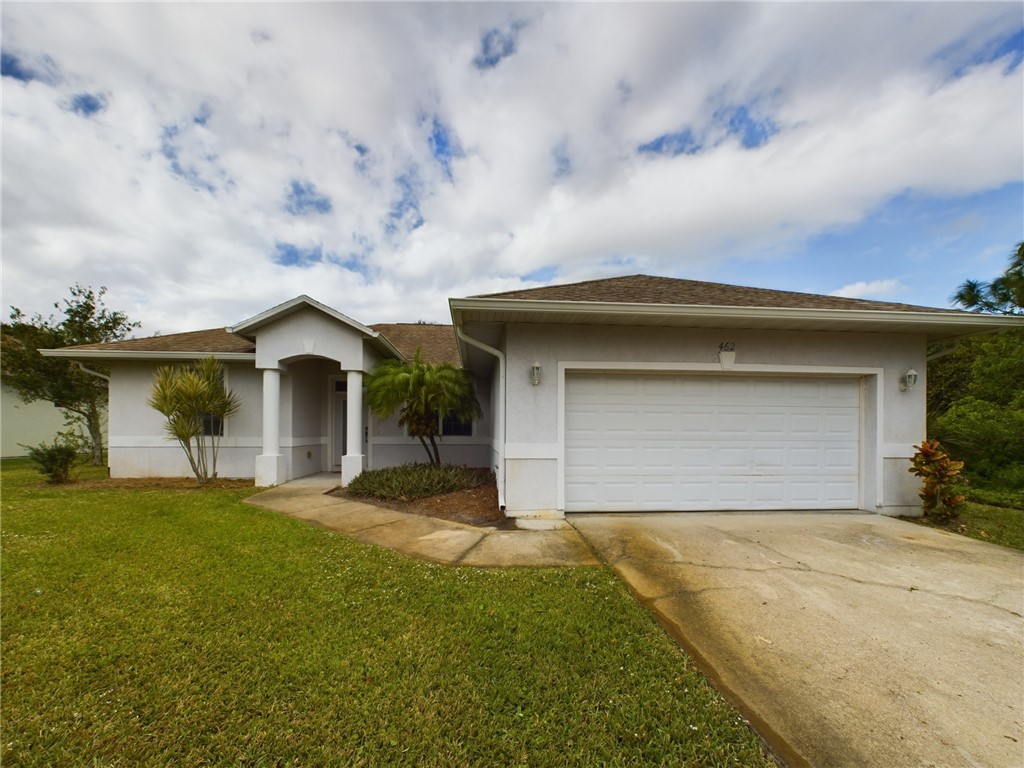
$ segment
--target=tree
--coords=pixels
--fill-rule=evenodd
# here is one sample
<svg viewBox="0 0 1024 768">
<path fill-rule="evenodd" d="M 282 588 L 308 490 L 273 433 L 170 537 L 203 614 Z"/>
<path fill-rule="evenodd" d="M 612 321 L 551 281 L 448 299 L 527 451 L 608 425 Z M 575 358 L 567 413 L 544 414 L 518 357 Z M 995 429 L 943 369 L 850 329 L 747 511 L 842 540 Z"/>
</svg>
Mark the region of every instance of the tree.
<svg viewBox="0 0 1024 768">
<path fill-rule="evenodd" d="M 1012 478 L 1024 476 L 1024 334 L 1024 330 L 1011 329 L 964 339 L 952 353 L 928 362 L 928 434 L 941 441 L 966 461 L 972 479 L 996 485 L 1013 484 Z"/>
<path fill-rule="evenodd" d="M 63 318 L 45 317 L 37 314 L 28 319 L 20 309 L 12 306 L 9 323 L 3 324 L 0 339 L 2 346 L 2 372 L 4 383 L 12 387 L 24 402 L 48 401 L 64 411 L 69 420 L 84 422 L 91 442 L 93 464 L 100 465 L 103 461 L 102 425 L 107 399 L 107 379 L 84 372 L 77 363 L 63 358 L 45 358 L 37 350 L 120 340 L 127 337 L 140 323 L 130 321 L 124 312 L 108 310 L 103 301 L 107 288 L 101 287 L 98 291 L 76 284 L 69 289 L 70 297 L 53 306 L 63 312 Z M 94 366 L 98 373 L 107 374 L 109 370 L 102 366 Z"/>
<path fill-rule="evenodd" d="M 224 366 L 212 356 L 185 367 L 160 366 L 155 373 L 149 405 L 166 417 L 165 429 L 181 446 L 199 483 L 203 484 L 217 476 L 217 459 L 224 421 L 238 411 L 241 402 L 225 385 Z"/>
<path fill-rule="evenodd" d="M 1024 242 L 1020 242 L 1011 257 L 1009 264 L 1003 275 L 988 283 L 972 280 L 965 281 L 953 296 L 953 301 L 968 309 L 985 312 L 1011 314 L 1024 314 Z"/>
<path fill-rule="evenodd" d="M 409 435 L 418 439 L 427 453 L 429 463 L 436 466 L 441 464 L 437 440 L 441 419 L 453 417 L 464 423 L 480 415 L 481 410 L 468 375 L 463 369 L 451 363 L 431 364 L 423 361 L 418 349 L 413 360 L 408 362 L 392 359 L 381 362 L 368 375 L 366 381 L 366 398 L 368 407 L 378 418 L 386 419 L 399 412 L 399 425 L 407 429 Z"/>
</svg>

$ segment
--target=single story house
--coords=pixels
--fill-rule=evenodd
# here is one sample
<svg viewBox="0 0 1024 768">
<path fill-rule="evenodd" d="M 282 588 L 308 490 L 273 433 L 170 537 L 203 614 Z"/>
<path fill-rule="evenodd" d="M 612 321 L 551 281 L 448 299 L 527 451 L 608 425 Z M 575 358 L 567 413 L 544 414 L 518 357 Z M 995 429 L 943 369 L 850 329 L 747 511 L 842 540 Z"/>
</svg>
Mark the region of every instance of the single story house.
<svg viewBox="0 0 1024 768">
<path fill-rule="evenodd" d="M 252 478 L 262 487 L 315 473 L 335 471 L 344 485 L 363 470 L 422 460 L 422 447 L 392 421 L 376 421 L 363 404 L 363 376 L 384 358 L 411 358 L 418 348 L 429 362 L 457 361 L 472 373 L 483 414 L 473 425 L 443 424 L 442 457 L 446 462 L 494 468 L 503 511 L 523 522 L 578 511 L 764 510 L 851 509 L 897 515 L 918 513 L 917 480 L 907 472 L 914 445 L 925 437 L 926 346 L 930 342 L 1024 325 L 1024 318 L 636 275 L 449 300 L 452 325 L 404 324 L 365 325 L 326 305 L 302 295 L 230 327 L 44 351 L 48 355 L 102 361 L 111 367 L 109 414 L 110 473 L 115 477 L 190 475 L 182 450 L 164 434 L 163 417 L 146 404 L 156 367 L 212 355 L 226 364 L 228 386 L 242 399 L 242 409 L 223 426 L 220 475 Z"/>
</svg>

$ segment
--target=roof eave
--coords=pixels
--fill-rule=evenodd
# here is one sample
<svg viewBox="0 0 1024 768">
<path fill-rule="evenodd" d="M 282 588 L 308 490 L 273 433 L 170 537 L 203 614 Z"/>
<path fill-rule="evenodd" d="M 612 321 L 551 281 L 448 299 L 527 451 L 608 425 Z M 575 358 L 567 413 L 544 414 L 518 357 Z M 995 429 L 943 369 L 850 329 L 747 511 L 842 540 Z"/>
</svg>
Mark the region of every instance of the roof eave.
<svg viewBox="0 0 1024 768">
<path fill-rule="evenodd" d="M 227 362 L 255 362 L 256 357 L 255 353 L 247 352 L 213 352 L 189 351 L 120 350 L 76 350 L 72 347 L 62 349 L 43 349 L 37 350 L 45 357 L 54 357 L 58 358 L 103 360 L 178 361 L 194 360 L 210 357 Z"/>
<path fill-rule="evenodd" d="M 631 318 L 650 320 L 662 317 L 677 321 L 689 318 L 759 321 L 782 320 L 807 323 L 810 330 L 815 323 L 828 322 L 848 323 L 853 327 L 860 325 L 884 326 L 891 325 L 915 326 L 933 340 L 1016 327 L 1024 327 L 1024 316 L 990 315 L 962 312 L 939 312 L 880 310 L 744 307 L 712 305 L 689 305 L 508 299 L 465 298 L 449 300 L 454 325 L 461 326 L 467 313 L 502 313 L 520 316 L 525 322 L 531 316 L 611 316 L 627 321 Z M 945 335 L 942 329 L 947 329 L 951 332 Z"/>
</svg>

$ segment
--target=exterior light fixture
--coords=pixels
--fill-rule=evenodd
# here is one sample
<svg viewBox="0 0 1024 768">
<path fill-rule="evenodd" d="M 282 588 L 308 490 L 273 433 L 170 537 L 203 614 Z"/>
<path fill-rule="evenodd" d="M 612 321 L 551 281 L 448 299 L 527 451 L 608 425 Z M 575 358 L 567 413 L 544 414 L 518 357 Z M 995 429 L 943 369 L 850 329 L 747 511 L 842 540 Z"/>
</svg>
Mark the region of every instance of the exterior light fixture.
<svg viewBox="0 0 1024 768">
<path fill-rule="evenodd" d="M 534 386 L 538 385 L 541 381 L 541 374 L 542 370 L 539 362 L 534 362 L 530 369 L 530 381 Z"/>
<path fill-rule="evenodd" d="M 907 391 L 913 389 L 918 382 L 919 374 L 911 367 L 901 379 L 900 384 L 900 391 Z"/>
</svg>

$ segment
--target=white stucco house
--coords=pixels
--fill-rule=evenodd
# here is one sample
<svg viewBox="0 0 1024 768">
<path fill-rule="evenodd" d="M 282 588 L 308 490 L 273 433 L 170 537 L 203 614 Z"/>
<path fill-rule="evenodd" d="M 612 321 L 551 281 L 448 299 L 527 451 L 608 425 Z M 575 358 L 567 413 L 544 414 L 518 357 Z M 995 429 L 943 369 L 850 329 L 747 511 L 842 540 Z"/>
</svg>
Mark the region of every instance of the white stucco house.
<svg viewBox="0 0 1024 768">
<path fill-rule="evenodd" d="M 576 511 L 763 510 L 858 509 L 893 515 L 917 513 L 916 479 L 907 472 L 914 445 L 925 437 L 926 346 L 929 342 L 1024 325 L 1024 319 L 889 303 L 637 275 L 449 300 L 453 325 L 393 324 L 367 326 L 304 295 L 227 328 L 44 351 L 49 355 L 106 362 L 111 368 L 109 415 L 110 473 L 115 477 L 190 475 L 182 450 L 164 435 L 162 416 L 146 405 L 156 367 L 212 355 L 226 363 L 229 387 L 242 398 L 242 409 L 223 426 L 220 475 L 253 478 L 257 486 L 273 485 L 310 474 L 333 470 L 345 485 L 362 470 L 422 460 L 422 447 L 391 422 L 373 420 L 362 400 L 362 377 L 385 357 L 411 358 L 419 347 L 427 361 L 456 360 L 472 373 L 484 415 L 469 428 L 446 423 L 441 456 L 447 462 L 495 469 L 500 501 L 507 516 L 524 519 L 557 517 Z"/>
</svg>

